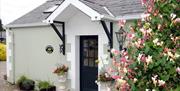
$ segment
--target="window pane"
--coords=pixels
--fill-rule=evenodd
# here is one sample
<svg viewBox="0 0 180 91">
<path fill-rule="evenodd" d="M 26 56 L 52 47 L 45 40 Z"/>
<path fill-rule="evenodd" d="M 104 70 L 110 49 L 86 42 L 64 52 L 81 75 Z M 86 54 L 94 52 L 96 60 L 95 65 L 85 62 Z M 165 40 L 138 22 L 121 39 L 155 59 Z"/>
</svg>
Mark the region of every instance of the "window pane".
<svg viewBox="0 0 180 91">
<path fill-rule="evenodd" d="M 88 59 L 86 57 L 84 60 L 84 66 L 88 66 Z"/>
<path fill-rule="evenodd" d="M 88 47 L 88 40 L 84 40 L 83 43 L 84 46 L 82 47 Z"/>
<path fill-rule="evenodd" d="M 94 57 L 94 54 L 95 56 L 94 50 L 89 50 L 89 57 Z"/>
<path fill-rule="evenodd" d="M 95 59 L 98 59 L 98 52 L 96 48 L 95 51 Z"/>
<path fill-rule="evenodd" d="M 84 57 L 88 57 L 88 49 L 85 49 L 84 47 L 84 52 L 83 53 Z"/>
<path fill-rule="evenodd" d="M 89 67 L 94 67 L 94 64 L 95 60 L 93 58 L 89 58 Z"/>
</svg>

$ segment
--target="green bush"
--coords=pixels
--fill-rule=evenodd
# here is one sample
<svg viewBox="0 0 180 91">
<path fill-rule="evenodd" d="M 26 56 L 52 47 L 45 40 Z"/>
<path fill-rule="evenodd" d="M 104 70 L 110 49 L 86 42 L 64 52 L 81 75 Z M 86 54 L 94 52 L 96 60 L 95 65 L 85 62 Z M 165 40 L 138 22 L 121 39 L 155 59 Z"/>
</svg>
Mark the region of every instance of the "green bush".
<svg viewBox="0 0 180 91">
<path fill-rule="evenodd" d="M 38 84 L 39 91 L 56 91 L 56 86 L 52 85 L 50 82 L 46 81 L 39 81 Z"/>
<path fill-rule="evenodd" d="M 22 76 L 21 76 L 17 82 L 17 84 L 21 91 L 22 90 L 29 91 L 34 90 L 35 84 L 36 83 L 32 80 L 27 78 L 28 77 Z"/>
<path fill-rule="evenodd" d="M 39 89 L 46 89 L 50 87 L 51 86 L 50 82 L 46 81 L 39 81 L 38 85 Z"/>
<path fill-rule="evenodd" d="M 0 44 L 0 61 L 5 61 L 6 59 L 6 45 L 1 43 Z"/>
</svg>

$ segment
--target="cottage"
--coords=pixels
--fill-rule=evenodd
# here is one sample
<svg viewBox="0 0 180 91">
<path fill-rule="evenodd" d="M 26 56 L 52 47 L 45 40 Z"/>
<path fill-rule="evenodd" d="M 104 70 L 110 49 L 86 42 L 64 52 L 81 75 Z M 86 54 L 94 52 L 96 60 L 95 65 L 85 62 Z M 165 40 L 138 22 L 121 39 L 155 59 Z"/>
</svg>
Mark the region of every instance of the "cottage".
<svg viewBox="0 0 180 91">
<path fill-rule="evenodd" d="M 96 59 L 100 59 L 103 55 L 108 54 L 108 50 L 113 47 L 117 48 L 117 41 L 115 36 L 115 32 L 119 30 L 118 21 L 121 19 L 125 19 L 129 21 L 130 24 L 132 19 L 138 19 L 142 16 L 144 9 L 141 4 L 140 0 L 49 0 L 43 4 L 32 11 L 23 16 L 16 20 L 6 26 L 7 30 L 7 78 L 10 83 L 15 83 L 20 76 L 25 75 L 33 79 L 38 80 L 49 80 L 56 83 L 58 78 L 53 72 L 53 71 L 58 63 L 63 64 L 67 64 L 70 68 L 68 72 L 68 84 L 69 88 L 73 91 L 97 91 L 101 91 L 95 83 L 96 78 L 98 73 L 98 66 L 95 62 Z"/>
</svg>

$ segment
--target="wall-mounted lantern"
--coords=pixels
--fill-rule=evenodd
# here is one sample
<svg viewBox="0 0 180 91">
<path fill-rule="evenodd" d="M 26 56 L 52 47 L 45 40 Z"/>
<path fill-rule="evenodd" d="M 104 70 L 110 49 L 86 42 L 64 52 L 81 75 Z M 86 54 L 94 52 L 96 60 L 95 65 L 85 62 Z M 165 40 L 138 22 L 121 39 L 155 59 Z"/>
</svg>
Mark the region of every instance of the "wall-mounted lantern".
<svg viewBox="0 0 180 91">
<path fill-rule="evenodd" d="M 119 50 L 122 50 L 123 48 L 124 43 L 126 39 L 126 33 L 124 29 L 122 28 L 124 27 L 120 27 L 119 31 L 117 32 L 115 32 L 117 40 L 119 44 Z"/>
</svg>

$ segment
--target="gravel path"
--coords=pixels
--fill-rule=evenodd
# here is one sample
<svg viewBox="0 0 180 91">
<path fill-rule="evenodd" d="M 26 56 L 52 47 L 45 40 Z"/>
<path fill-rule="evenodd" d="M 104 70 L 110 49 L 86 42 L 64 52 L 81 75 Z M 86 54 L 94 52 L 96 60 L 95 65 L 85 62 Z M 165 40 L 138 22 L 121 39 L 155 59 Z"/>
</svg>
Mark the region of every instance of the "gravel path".
<svg viewBox="0 0 180 91">
<path fill-rule="evenodd" d="M 6 73 L 6 62 L 1 62 L 0 60 L 0 91 L 19 91 L 15 86 L 10 84 L 6 81 L 4 80 L 4 76 Z"/>
</svg>

